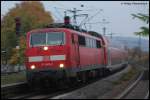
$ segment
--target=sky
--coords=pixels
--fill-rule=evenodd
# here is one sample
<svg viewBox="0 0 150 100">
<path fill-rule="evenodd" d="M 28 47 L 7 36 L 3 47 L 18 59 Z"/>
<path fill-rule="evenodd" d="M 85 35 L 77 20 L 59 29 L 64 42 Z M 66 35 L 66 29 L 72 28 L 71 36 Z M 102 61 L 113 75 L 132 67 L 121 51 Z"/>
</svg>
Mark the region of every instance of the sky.
<svg viewBox="0 0 150 100">
<path fill-rule="evenodd" d="M 139 28 L 142 26 L 149 26 L 149 25 L 144 23 L 141 21 L 137 19 L 132 19 L 134 18 L 130 15 L 133 14 L 142 13 L 147 14 L 149 11 L 149 1 L 40 1 L 42 2 L 45 9 L 47 11 L 51 12 L 56 23 L 57 22 L 63 22 L 64 12 L 66 9 L 70 9 L 73 10 L 73 8 L 76 8 L 83 11 L 81 11 L 76 14 L 88 14 L 89 18 L 91 17 L 91 18 L 87 23 L 91 23 L 102 22 L 103 18 L 104 19 L 109 23 L 105 24 L 101 23 L 95 24 L 91 24 L 91 26 L 88 24 L 86 26 L 88 30 L 90 30 L 89 29 L 100 33 L 103 34 L 102 28 L 105 27 L 106 27 L 106 34 L 114 33 L 114 36 L 138 37 L 134 35 L 134 32 L 137 32 L 141 30 Z M 1 17 L 6 14 L 9 10 L 10 9 L 14 7 L 16 3 L 20 3 L 20 1 L 2 1 L 1 4 Z M 85 17 L 83 16 L 81 17 L 77 17 L 77 21 L 79 25 L 83 19 L 84 20 Z M 71 13 L 67 13 L 67 15 L 72 16 L 72 14 Z M 83 7 L 80 6 L 83 5 Z M 149 37 L 146 38 L 149 39 Z"/>
</svg>

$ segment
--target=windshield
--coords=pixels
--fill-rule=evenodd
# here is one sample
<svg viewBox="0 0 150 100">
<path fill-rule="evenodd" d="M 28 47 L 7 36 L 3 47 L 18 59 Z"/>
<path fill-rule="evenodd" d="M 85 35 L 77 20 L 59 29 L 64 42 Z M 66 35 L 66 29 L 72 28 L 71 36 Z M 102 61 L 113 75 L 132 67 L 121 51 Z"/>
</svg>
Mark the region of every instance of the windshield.
<svg viewBox="0 0 150 100">
<path fill-rule="evenodd" d="M 48 33 L 32 33 L 31 36 L 30 45 L 33 46 L 37 46 L 52 45 L 60 45 L 64 44 L 64 33 L 58 32 L 50 32 Z"/>
</svg>

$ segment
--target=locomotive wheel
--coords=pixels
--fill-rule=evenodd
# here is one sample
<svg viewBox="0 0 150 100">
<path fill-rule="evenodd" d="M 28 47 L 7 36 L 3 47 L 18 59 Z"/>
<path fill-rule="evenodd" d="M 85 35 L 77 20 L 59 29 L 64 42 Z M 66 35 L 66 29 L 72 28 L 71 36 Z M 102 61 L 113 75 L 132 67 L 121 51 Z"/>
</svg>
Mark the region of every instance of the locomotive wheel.
<svg viewBox="0 0 150 100">
<path fill-rule="evenodd" d="M 110 70 L 109 69 L 105 69 L 104 67 L 103 72 L 104 76 L 108 76 L 110 74 Z"/>
<path fill-rule="evenodd" d="M 67 83 L 69 87 L 73 87 L 77 85 L 77 81 L 78 82 L 76 77 L 73 77 L 69 78 L 69 79 Z"/>
<path fill-rule="evenodd" d="M 96 70 L 92 70 L 88 72 L 90 73 L 88 74 L 91 80 L 92 79 L 93 79 L 97 77 L 97 73 Z"/>
<path fill-rule="evenodd" d="M 87 77 L 86 72 L 79 72 L 79 79 L 80 79 L 82 83 L 86 83 L 87 79 Z"/>
<path fill-rule="evenodd" d="M 97 77 L 97 73 L 96 70 L 93 70 L 92 73 L 93 78 L 96 78 Z"/>
<path fill-rule="evenodd" d="M 98 69 L 98 76 L 99 78 L 103 77 L 103 70 L 102 69 Z"/>
<path fill-rule="evenodd" d="M 95 70 L 96 72 L 96 78 L 100 78 L 99 69 Z"/>
<path fill-rule="evenodd" d="M 82 72 L 82 79 L 83 83 L 86 83 L 87 79 L 86 74 L 86 72 Z"/>
<path fill-rule="evenodd" d="M 92 75 L 91 71 L 87 71 L 87 77 L 90 81 L 92 79 Z"/>
<path fill-rule="evenodd" d="M 66 83 L 68 83 L 67 80 L 63 79 L 62 79 L 55 81 L 55 84 L 56 88 L 64 88 L 64 90 L 67 85 Z"/>
<path fill-rule="evenodd" d="M 92 72 L 90 71 L 87 72 L 88 75 L 87 75 L 90 80 L 92 79 Z"/>
<path fill-rule="evenodd" d="M 32 81 L 28 81 L 28 85 L 32 91 L 33 87 L 34 89 L 34 82 Z"/>
</svg>

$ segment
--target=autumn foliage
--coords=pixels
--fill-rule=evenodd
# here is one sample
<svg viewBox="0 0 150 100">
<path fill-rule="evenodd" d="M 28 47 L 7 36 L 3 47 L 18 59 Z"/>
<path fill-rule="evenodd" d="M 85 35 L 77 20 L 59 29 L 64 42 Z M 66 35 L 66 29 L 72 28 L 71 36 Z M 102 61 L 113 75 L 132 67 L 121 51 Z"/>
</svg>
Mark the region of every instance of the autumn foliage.
<svg viewBox="0 0 150 100">
<path fill-rule="evenodd" d="M 24 54 L 26 46 L 26 40 L 24 36 L 21 36 L 19 39 L 19 48 L 13 48 L 12 51 L 12 55 L 9 61 L 10 64 L 14 65 L 19 64 L 23 64 L 24 62 L 24 58 L 25 60 L 24 56 L 25 58 Z"/>
<path fill-rule="evenodd" d="M 5 15 L 3 17 L 1 21 L 1 51 L 7 51 L 7 55 L 5 56 L 7 59 L 12 64 L 23 63 L 23 59 L 24 59 L 23 53 L 25 48 L 25 37 L 27 32 L 33 29 L 38 28 L 44 28 L 42 27 L 51 23 L 53 23 L 53 19 L 50 12 L 46 11 L 45 10 L 43 4 L 39 1 L 22 1 L 22 2 L 18 4 L 17 3 L 15 7 L 9 10 L 9 12 Z M 16 35 L 15 28 L 15 20 L 13 20 L 17 17 L 19 17 L 21 21 L 21 25 L 20 34 L 21 37 L 17 37 Z M 19 50 L 15 48 L 18 44 L 18 39 L 19 41 L 20 48 Z M 20 57 L 20 58 L 17 57 L 21 56 Z M 19 51 L 19 55 L 18 53 Z"/>
</svg>

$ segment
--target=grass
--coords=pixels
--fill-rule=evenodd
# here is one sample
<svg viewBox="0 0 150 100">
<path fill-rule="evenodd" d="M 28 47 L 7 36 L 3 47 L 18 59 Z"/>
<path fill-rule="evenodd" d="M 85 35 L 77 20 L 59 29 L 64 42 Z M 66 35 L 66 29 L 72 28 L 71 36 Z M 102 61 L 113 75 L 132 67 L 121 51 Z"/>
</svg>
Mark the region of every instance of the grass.
<svg viewBox="0 0 150 100">
<path fill-rule="evenodd" d="M 115 85 L 122 84 L 122 83 L 130 80 L 137 72 L 137 70 L 133 68 L 132 67 L 129 71 L 129 72 L 123 74 L 118 81 L 113 82 Z"/>
<path fill-rule="evenodd" d="M 13 83 L 22 82 L 26 81 L 26 76 L 25 72 L 18 72 L 20 73 L 16 73 L 5 75 L 1 75 L 1 85 L 4 85 Z"/>
</svg>

